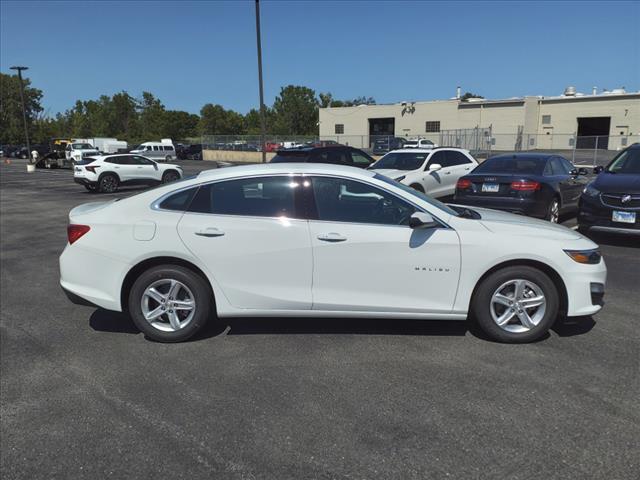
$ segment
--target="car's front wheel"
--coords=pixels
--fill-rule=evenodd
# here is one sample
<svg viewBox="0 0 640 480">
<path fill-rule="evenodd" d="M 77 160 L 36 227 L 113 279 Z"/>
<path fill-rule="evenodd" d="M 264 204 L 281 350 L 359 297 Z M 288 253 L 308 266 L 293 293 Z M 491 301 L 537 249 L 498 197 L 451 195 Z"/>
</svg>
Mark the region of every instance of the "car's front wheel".
<svg viewBox="0 0 640 480">
<path fill-rule="evenodd" d="M 547 214 L 546 219 L 552 223 L 559 223 L 559 217 L 560 205 L 558 199 L 554 197 L 548 206 Z"/>
<path fill-rule="evenodd" d="M 494 272 L 484 279 L 477 289 L 472 300 L 472 310 L 478 324 L 485 333 L 494 340 L 507 343 L 524 343 L 534 341 L 545 335 L 556 320 L 559 309 L 559 293 L 554 283 L 544 272 L 529 266 L 511 266 Z"/>
<path fill-rule="evenodd" d="M 135 324 L 148 338 L 162 342 L 178 342 L 186 340 L 194 335 L 204 327 L 212 312 L 213 298 L 208 284 L 204 278 L 187 268 L 176 265 L 160 265 L 152 268 L 141 275 L 134 283 L 130 291 L 128 305 L 130 314 Z"/>
</svg>

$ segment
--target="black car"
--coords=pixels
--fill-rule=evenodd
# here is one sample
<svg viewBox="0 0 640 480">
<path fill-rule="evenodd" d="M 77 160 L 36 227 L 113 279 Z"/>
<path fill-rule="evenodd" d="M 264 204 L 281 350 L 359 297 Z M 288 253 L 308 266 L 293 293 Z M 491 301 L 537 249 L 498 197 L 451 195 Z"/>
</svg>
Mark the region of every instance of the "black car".
<svg viewBox="0 0 640 480">
<path fill-rule="evenodd" d="M 319 147 L 318 148 L 306 147 L 281 150 L 276 152 L 276 156 L 272 158 L 271 163 L 299 163 L 297 162 L 324 163 L 352 166 L 356 167 L 365 168 L 369 167 L 375 160 L 363 151 L 352 147 L 343 146 Z"/>
<path fill-rule="evenodd" d="M 179 159 L 186 160 L 202 160 L 202 154 L 203 148 L 202 144 L 193 144 L 191 145 L 182 145 L 179 151 L 176 147 L 176 154 Z"/>
<path fill-rule="evenodd" d="M 578 219 L 579 229 L 584 232 L 591 230 L 596 231 L 623 233 L 640 234 L 640 144 L 635 144 L 620 152 L 606 167 L 596 167 L 593 172 L 599 174 L 594 181 L 587 185 L 580 197 Z"/>
<path fill-rule="evenodd" d="M 523 153 L 496 156 L 485 160 L 469 174 L 462 177 L 457 182 L 454 203 L 500 210 L 546 219 L 556 223 L 561 213 L 577 209 L 581 193 L 588 181 L 586 168 L 577 169 L 566 159 L 555 154 L 537 153 Z"/>
<path fill-rule="evenodd" d="M 384 154 L 392 150 L 399 149 L 403 148 L 403 147 L 406 142 L 404 138 L 389 136 L 385 136 L 381 137 L 378 137 L 374 140 L 373 145 L 373 154 L 380 155 Z"/>
</svg>

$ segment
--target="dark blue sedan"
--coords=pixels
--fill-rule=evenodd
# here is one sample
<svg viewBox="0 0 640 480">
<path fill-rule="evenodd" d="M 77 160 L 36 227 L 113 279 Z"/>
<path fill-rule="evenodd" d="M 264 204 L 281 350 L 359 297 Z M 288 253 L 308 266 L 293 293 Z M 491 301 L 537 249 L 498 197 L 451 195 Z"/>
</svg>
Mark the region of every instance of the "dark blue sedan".
<svg viewBox="0 0 640 480">
<path fill-rule="evenodd" d="M 484 161 L 469 174 L 459 178 L 453 202 L 462 205 L 475 206 L 500 210 L 541 218 L 557 223 L 560 215 L 569 211 L 577 210 L 580 195 L 588 181 L 586 169 L 574 167 L 566 158 L 554 154 L 542 153 L 520 153 L 495 156 Z"/>
</svg>

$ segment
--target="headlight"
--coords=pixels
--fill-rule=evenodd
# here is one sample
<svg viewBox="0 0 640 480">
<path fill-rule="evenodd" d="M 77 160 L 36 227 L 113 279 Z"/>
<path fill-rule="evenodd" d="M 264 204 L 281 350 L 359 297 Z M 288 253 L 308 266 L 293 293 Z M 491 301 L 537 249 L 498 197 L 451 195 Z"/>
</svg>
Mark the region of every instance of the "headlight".
<svg viewBox="0 0 640 480">
<path fill-rule="evenodd" d="M 401 176 L 397 178 L 395 178 L 395 182 L 396 181 L 400 182 L 405 179 L 406 175 L 402 175 L 404 176 Z"/>
<path fill-rule="evenodd" d="M 601 252 L 597 249 L 593 249 L 589 250 L 564 250 L 565 253 L 575 261 L 582 264 L 596 264 L 600 263 L 601 257 Z"/>
<path fill-rule="evenodd" d="M 583 193 L 587 196 L 594 197 L 598 196 L 601 192 L 594 187 L 593 187 L 592 183 L 590 183 L 583 189 Z"/>
</svg>

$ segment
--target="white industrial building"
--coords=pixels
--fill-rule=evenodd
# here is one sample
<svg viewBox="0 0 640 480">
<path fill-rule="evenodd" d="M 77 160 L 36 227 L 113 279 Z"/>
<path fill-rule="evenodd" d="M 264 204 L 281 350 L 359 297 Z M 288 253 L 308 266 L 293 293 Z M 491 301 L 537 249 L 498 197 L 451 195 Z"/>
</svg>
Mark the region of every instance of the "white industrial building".
<svg viewBox="0 0 640 480">
<path fill-rule="evenodd" d="M 594 88 L 591 94 L 578 93 L 573 87 L 568 87 L 562 95 L 552 97 L 532 96 L 495 100 L 477 98 L 461 101 L 459 86 L 456 97 L 445 100 L 406 102 L 387 104 L 321 108 L 319 114 L 319 136 L 324 139 L 337 139 L 343 143 L 365 148 L 371 146 L 372 139 L 380 135 L 414 138 L 418 137 L 451 144 L 448 139 L 461 137 L 454 132 L 480 132 L 478 136 L 485 142 L 490 143 L 493 150 L 594 148 L 616 150 L 634 142 L 640 141 L 640 91 L 627 93 L 623 88 L 599 93 Z"/>
</svg>

